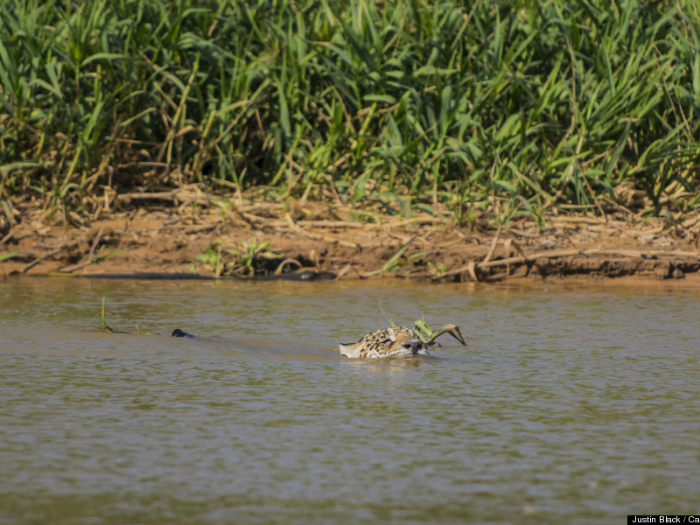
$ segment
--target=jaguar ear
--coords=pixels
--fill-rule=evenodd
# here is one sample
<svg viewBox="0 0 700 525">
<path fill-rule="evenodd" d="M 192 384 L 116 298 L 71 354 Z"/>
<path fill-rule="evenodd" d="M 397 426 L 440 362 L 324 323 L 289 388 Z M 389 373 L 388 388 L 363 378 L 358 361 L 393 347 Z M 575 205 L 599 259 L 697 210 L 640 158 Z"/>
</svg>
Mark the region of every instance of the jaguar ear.
<svg viewBox="0 0 700 525">
<path fill-rule="evenodd" d="M 343 344 L 339 344 L 339 350 L 341 354 L 347 357 L 352 358 L 358 357 L 360 351 L 363 345 L 359 343 Z"/>
</svg>

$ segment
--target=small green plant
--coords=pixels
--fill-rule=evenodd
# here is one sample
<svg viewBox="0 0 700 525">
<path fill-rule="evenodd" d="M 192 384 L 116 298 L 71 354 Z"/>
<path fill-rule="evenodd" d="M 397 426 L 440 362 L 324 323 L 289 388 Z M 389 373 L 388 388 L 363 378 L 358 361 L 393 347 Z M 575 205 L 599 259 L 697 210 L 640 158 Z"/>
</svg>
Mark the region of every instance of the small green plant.
<svg viewBox="0 0 700 525">
<path fill-rule="evenodd" d="M 106 260 L 114 256 L 130 251 L 130 248 L 125 248 L 111 251 L 107 253 L 103 253 L 105 246 L 100 246 L 97 253 L 91 260 L 90 263 L 95 263 Z"/>
<path fill-rule="evenodd" d="M 197 259 L 206 265 L 210 270 L 214 272 L 215 276 L 219 277 L 223 271 L 225 266 L 221 253 L 222 252 L 223 244 L 220 239 L 216 239 L 207 247 L 203 253 L 197 256 Z"/>
<path fill-rule="evenodd" d="M 153 335 L 152 333 L 148 332 L 141 332 L 137 324 L 135 323 L 134 322 L 134 326 L 138 335 L 149 335 L 147 336 Z"/>
<path fill-rule="evenodd" d="M 203 263 L 218 277 L 227 270 L 231 273 L 251 276 L 262 270 L 260 263 L 262 259 L 278 259 L 283 256 L 267 250 L 270 243 L 266 241 L 259 244 L 255 238 L 248 242 L 242 241 L 240 245 L 235 245 L 231 248 L 227 248 L 220 239 L 216 239 L 207 247 L 203 253 L 197 256 L 197 259 Z M 227 264 L 224 259 L 225 253 L 234 257 L 234 261 Z M 198 270 L 198 264 L 194 264 L 190 266 L 190 270 L 194 273 Z"/>
<path fill-rule="evenodd" d="M 432 261 L 428 261 L 428 268 L 431 275 L 436 276 L 441 275 L 447 273 L 448 269 L 445 264 L 441 263 L 437 264 Z"/>
<path fill-rule="evenodd" d="M 281 258 L 281 255 L 267 250 L 270 244 L 269 241 L 265 241 L 258 245 L 257 240 L 253 239 L 251 242 L 242 241 L 240 246 L 235 247 L 233 250 L 226 250 L 237 259 L 233 264 L 233 268 L 234 273 L 242 273 L 250 275 L 254 275 L 256 271 L 256 262 L 263 258 L 270 259 Z"/>
<path fill-rule="evenodd" d="M 385 318 L 389 324 L 389 326 L 393 328 L 397 327 L 396 323 L 392 320 L 394 319 L 389 318 L 384 310 L 380 307 L 383 314 Z"/>
<path fill-rule="evenodd" d="M 9 253 L 0 254 L 0 262 L 21 256 L 21 254 L 17 252 L 7 252 Z"/>
<path fill-rule="evenodd" d="M 222 223 L 226 224 L 226 213 L 229 208 L 231 208 L 235 210 L 235 206 L 233 206 L 231 202 L 225 202 L 221 207 L 221 211 Z"/>
<path fill-rule="evenodd" d="M 88 311 L 100 321 L 102 325 L 101 329 L 110 331 L 111 333 L 115 332 L 113 328 L 106 322 L 105 311 L 105 302 L 107 296 L 103 295 L 102 306 L 100 315 L 96 314 L 91 308 L 87 307 Z"/>
</svg>

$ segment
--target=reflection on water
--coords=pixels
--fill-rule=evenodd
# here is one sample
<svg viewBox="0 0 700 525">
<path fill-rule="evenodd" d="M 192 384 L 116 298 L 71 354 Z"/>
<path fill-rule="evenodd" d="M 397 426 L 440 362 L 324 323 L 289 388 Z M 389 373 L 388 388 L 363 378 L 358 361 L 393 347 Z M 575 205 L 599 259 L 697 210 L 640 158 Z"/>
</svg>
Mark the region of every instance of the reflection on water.
<svg viewBox="0 0 700 525">
<path fill-rule="evenodd" d="M 0 282 L 0 521 L 6 523 L 541 523 L 623 523 L 628 513 L 696 513 L 700 480 L 700 418 L 698 297 L 691 293 L 555 288 L 545 291 L 465 286 L 434 286 L 399 283 L 169 283 L 23 279 Z M 434 357 L 355 362 L 338 356 L 335 346 L 386 324 L 381 308 L 396 321 L 407 325 L 423 313 L 430 324 L 459 323 L 471 347 L 463 350 L 446 337 Z M 107 321 L 118 329 L 154 335 L 100 333 L 85 306 L 98 310 L 103 293 L 107 295 Z M 208 337 L 201 340 L 172 339 L 169 334 L 175 326 Z"/>
</svg>

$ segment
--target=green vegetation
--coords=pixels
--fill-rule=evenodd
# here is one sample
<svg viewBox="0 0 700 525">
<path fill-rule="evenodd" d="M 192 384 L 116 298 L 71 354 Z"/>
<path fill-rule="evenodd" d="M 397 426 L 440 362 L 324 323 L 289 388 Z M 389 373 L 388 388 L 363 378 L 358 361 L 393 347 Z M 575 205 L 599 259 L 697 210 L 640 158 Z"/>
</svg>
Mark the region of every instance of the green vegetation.
<svg viewBox="0 0 700 525">
<path fill-rule="evenodd" d="M 222 274 L 225 264 L 222 254 L 223 244 L 220 239 L 215 239 L 210 245 L 205 248 L 204 252 L 197 256 L 197 260 L 201 262 L 218 277 Z M 190 270 L 195 274 L 198 270 L 198 264 L 192 264 Z"/>
<path fill-rule="evenodd" d="M 106 296 L 103 295 L 101 312 L 100 315 L 96 314 L 90 307 L 86 307 L 90 313 L 100 321 L 102 330 L 107 330 L 112 333 L 116 331 L 106 322 L 105 309 L 105 304 Z"/>
<path fill-rule="evenodd" d="M 7 253 L 0 254 L 0 262 L 21 256 L 21 254 L 16 252 L 5 252 Z"/>
<path fill-rule="evenodd" d="M 434 330 L 428 325 L 423 315 L 421 319 L 414 321 L 414 332 L 419 339 L 428 346 L 436 344 L 436 339 L 441 335 L 446 333 L 452 337 L 464 346 L 468 346 L 465 341 L 458 326 L 451 324 L 447 324 L 436 330 Z M 390 326 L 394 328 L 398 326 L 394 321 L 387 316 L 383 309 L 381 310 Z"/>
<path fill-rule="evenodd" d="M 419 339 L 428 345 L 435 344 L 437 338 L 445 332 L 464 346 L 467 346 L 459 328 L 457 325 L 449 324 L 443 326 L 437 330 L 432 330 L 425 320 L 424 318 L 414 321 L 415 326 L 414 330 Z"/>
<path fill-rule="evenodd" d="M 697 176 L 700 96 L 700 16 L 693 0 L 540 2 L 533 0 L 452 2 L 347 0 L 82 0 L 8 0 L 0 4 L 0 227 L 17 216 L 13 201 L 37 197 L 49 211 L 61 206 L 85 214 L 102 208 L 106 191 L 181 185 L 194 182 L 254 191 L 251 196 L 286 200 L 292 198 L 339 199 L 349 205 L 378 201 L 400 213 L 446 207 L 468 223 L 476 210 L 486 210 L 501 222 L 527 213 L 539 218 L 554 207 L 600 213 L 619 201 L 621 187 L 642 190 L 651 204 L 645 213 L 686 212 L 698 206 L 700 183 Z"/>
<path fill-rule="evenodd" d="M 269 241 L 258 244 L 256 238 L 249 241 L 241 241 L 240 245 L 225 246 L 221 239 L 216 239 L 196 258 L 218 277 L 223 274 L 252 277 L 257 274 L 280 273 L 283 269 L 284 265 L 293 262 L 300 266 L 298 262 L 291 259 L 284 260 L 281 255 L 268 251 Z M 195 274 L 198 269 L 198 265 L 192 265 L 191 269 Z M 232 256 L 227 263 L 226 254 Z"/>
<path fill-rule="evenodd" d="M 115 330 L 112 326 L 107 323 L 106 319 L 105 304 L 106 300 L 106 296 L 103 294 L 101 310 L 99 315 L 92 310 L 91 308 L 86 306 L 86 308 L 93 316 L 99 320 L 100 324 L 100 329 L 114 333 L 128 333 L 124 332 Z M 134 323 L 135 330 L 138 335 L 154 335 L 149 332 L 142 332 L 136 323 Z"/>
</svg>

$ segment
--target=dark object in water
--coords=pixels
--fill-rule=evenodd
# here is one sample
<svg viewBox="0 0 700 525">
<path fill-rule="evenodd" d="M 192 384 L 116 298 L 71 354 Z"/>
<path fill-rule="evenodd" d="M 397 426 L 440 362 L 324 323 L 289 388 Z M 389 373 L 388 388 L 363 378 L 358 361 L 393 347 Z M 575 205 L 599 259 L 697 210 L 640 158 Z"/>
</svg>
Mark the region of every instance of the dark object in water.
<svg viewBox="0 0 700 525">
<path fill-rule="evenodd" d="M 175 337 L 196 338 L 197 338 L 197 336 L 187 333 L 180 329 L 175 329 L 170 336 Z"/>
</svg>

